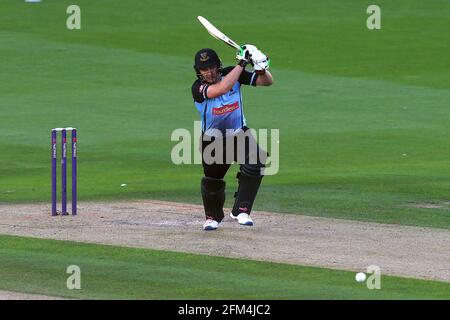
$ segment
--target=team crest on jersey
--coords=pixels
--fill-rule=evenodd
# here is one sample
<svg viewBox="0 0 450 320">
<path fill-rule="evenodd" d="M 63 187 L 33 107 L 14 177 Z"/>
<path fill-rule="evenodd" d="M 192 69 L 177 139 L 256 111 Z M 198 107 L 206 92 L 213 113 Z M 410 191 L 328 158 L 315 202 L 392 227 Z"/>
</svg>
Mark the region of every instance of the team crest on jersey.
<svg viewBox="0 0 450 320">
<path fill-rule="evenodd" d="M 200 54 L 200 60 L 201 62 L 205 62 L 205 61 L 209 60 L 210 57 L 208 56 L 207 52 L 204 52 Z"/>
<path fill-rule="evenodd" d="M 234 103 L 229 105 L 225 105 L 221 107 L 215 108 L 213 108 L 213 115 L 223 115 L 227 113 L 230 113 L 239 108 L 239 103 L 237 102 Z"/>
</svg>

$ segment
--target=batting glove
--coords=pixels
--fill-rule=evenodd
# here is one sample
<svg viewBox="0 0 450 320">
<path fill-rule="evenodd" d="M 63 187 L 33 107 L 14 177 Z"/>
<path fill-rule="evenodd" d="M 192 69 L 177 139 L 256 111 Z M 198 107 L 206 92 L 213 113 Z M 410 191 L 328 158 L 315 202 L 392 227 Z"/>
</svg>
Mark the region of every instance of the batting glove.
<svg viewBox="0 0 450 320">
<path fill-rule="evenodd" d="M 270 66 L 270 59 L 264 54 L 261 51 L 257 50 L 257 51 L 252 53 L 251 60 L 251 62 L 255 71 L 259 74 L 264 74 L 266 70 L 268 70 Z"/>
<path fill-rule="evenodd" d="M 247 49 L 245 45 L 240 48 L 236 55 L 236 59 L 239 61 L 239 65 L 243 66 L 245 69 L 245 66 L 251 61 L 250 57 L 251 58 L 249 50 Z"/>
<path fill-rule="evenodd" d="M 250 55 L 251 56 L 258 51 L 259 51 L 257 47 L 253 45 L 249 44 L 246 44 L 242 47 L 244 47 L 249 51 Z"/>
</svg>

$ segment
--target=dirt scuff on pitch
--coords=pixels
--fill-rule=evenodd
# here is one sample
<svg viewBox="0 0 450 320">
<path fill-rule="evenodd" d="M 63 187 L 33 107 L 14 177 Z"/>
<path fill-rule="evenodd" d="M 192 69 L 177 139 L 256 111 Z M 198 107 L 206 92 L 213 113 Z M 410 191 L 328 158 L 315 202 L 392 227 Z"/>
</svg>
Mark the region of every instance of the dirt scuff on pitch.
<svg viewBox="0 0 450 320">
<path fill-rule="evenodd" d="M 265 212 L 257 212 L 251 213 L 256 224 L 252 227 L 240 226 L 227 215 L 219 229 L 215 231 L 206 232 L 201 229 L 204 221 L 202 206 L 150 200 L 142 201 L 80 203 L 78 216 L 50 217 L 48 204 L 36 205 L 0 205 L 0 234 L 27 236 L 43 238 L 156 249 L 185 252 L 314 266 L 357 271 L 365 271 L 370 264 L 380 266 L 382 274 L 388 274 L 450 282 L 450 234 L 449 230 L 383 224 Z"/>
</svg>

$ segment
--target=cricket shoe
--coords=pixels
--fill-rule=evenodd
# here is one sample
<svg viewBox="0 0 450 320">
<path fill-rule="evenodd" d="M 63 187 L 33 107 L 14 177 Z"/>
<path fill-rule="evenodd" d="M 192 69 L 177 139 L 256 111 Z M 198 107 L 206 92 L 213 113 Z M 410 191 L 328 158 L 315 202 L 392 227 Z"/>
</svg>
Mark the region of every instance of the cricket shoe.
<svg viewBox="0 0 450 320">
<path fill-rule="evenodd" d="M 230 217 L 235 220 L 237 220 L 239 224 L 249 226 L 253 226 L 253 222 L 249 215 L 246 213 L 241 213 L 237 215 L 239 216 L 234 216 L 233 213 L 230 213 Z"/>
<path fill-rule="evenodd" d="M 205 223 L 204 224 L 203 228 L 205 231 L 216 230 L 218 228 L 219 224 L 218 222 L 212 219 L 207 219 Z"/>
</svg>

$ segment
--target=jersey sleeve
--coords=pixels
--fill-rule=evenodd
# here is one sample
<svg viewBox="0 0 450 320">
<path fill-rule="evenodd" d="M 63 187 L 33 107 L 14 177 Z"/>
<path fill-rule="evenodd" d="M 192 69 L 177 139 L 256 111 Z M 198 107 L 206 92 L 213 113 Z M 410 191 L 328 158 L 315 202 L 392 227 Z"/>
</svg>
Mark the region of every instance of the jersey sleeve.
<svg viewBox="0 0 450 320">
<path fill-rule="evenodd" d="M 207 97 L 206 94 L 208 86 L 207 84 L 203 84 L 199 81 L 198 80 L 194 82 L 192 86 L 192 94 L 194 101 L 200 103 L 204 102 Z"/>
<path fill-rule="evenodd" d="M 249 85 L 256 86 L 256 81 L 258 76 L 255 71 L 251 72 L 244 70 L 241 74 L 239 78 L 239 82 L 244 85 Z"/>
<path fill-rule="evenodd" d="M 243 70 L 238 80 L 240 84 L 245 85 L 249 85 L 256 86 L 256 81 L 258 76 L 254 71 L 252 72 L 248 72 L 250 71 Z M 234 68 L 233 66 L 229 66 L 229 67 L 224 68 L 222 73 L 224 77 L 225 76 Z"/>
</svg>

